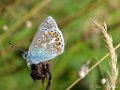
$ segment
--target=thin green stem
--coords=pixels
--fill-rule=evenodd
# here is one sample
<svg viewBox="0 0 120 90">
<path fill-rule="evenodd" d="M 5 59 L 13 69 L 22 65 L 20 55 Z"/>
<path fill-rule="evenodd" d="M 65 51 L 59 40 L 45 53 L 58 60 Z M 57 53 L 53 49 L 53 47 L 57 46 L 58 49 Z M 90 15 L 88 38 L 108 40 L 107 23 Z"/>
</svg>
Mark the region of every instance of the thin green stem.
<svg viewBox="0 0 120 90">
<path fill-rule="evenodd" d="M 88 75 L 95 67 L 96 69 L 96 65 L 97 67 L 104 59 L 105 61 L 105 57 L 106 59 L 110 54 L 111 53 L 107 53 L 106 55 L 97 62 L 91 67 L 86 75 Z M 71 84 L 66 90 L 69 90 L 73 87 L 82 79 L 84 78 L 79 78 Z M 114 49 L 117 50 L 120 46 L 120 42 Z"/>
</svg>

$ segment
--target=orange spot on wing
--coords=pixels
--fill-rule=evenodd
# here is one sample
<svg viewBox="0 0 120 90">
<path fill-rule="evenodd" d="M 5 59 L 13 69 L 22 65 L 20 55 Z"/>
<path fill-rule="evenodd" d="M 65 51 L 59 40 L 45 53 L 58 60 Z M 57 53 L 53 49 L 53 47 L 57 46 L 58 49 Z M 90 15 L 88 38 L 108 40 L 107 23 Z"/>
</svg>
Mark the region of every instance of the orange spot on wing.
<svg viewBox="0 0 120 90">
<path fill-rule="evenodd" d="M 56 45 L 59 46 L 60 46 L 60 42 L 58 41 L 56 41 Z"/>
<path fill-rule="evenodd" d="M 58 37 L 58 36 L 57 32 L 55 32 L 52 34 L 56 37 Z"/>
<path fill-rule="evenodd" d="M 59 39 L 60 38 L 56 37 L 55 41 L 59 41 Z"/>
<path fill-rule="evenodd" d="M 57 52 L 60 52 L 61 50 L 61 48 L 60 47 L 56 47 Z"/>
<path fill-rule="evenodd" d="M 52 32 L 48 32 L 49 35 L 52 35 Z"/>
</svg>

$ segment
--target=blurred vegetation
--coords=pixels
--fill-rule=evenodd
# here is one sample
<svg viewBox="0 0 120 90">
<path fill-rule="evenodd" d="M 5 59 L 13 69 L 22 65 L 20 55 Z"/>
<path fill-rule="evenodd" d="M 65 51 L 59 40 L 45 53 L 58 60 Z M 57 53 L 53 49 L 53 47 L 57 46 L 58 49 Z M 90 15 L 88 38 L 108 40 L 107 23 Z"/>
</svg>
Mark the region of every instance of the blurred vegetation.
<svg viewBox="0 0 120 90">
<path fill-rule="evenodd" d="M 30 44 L 33 38 L 36 31 L 37 31 L 40 24 L 47 16 L 51 16 L 57 21 L 58 25 L 64 36 L 65 42 L 65 52 L 52 60 L 51 61 L 52 83 L 51 90 L 64 90 L 73 82 L 78 78 L 78 74 L 80 66 L 84 63 L 91 59 L 90 67 L 108 52 L 101 36 L 100 32 L 94 29 L 91 23 L 90 18 L 94 19 L 101 23 L 106 22 L 108 26 L 108 31 L 111 35 L 113 39 L 115 47 L 120 41 L 119 35 L 120 33 L 120 0 L 0 0 L 0 90 L 43 90 L 46 88 L 41 86 L 39 81 L 34 83 L 30 76 L 30 70 L 27 66 L 25 61 L 22 56 L 18 51 L 11 48 L 8 42 L 11 42 L 20 47 L 28 50 Z M 107 58 L 83 80 L 72 88 L 72 90 L 94 90 L 92 89 L 98 90 L 102 90 L 101 83 L 101 79 L 105 77 L 109 71 L 108 62 L 109 58 Z M 115 90 L 120 90 L 120 78 L 118 77 L 117 89 Z M 120 56 L 119 58 L 120 51 L 117 49 L 118 59 L 118 65 L 120 65 Z"/>
</svg>

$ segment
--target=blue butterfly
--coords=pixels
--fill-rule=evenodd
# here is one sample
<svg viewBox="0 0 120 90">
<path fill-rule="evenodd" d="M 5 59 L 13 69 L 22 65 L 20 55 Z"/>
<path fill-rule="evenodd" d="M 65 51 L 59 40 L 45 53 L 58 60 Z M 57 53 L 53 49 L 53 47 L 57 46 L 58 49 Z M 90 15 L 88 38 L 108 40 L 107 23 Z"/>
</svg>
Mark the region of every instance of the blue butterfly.
<svg viewBox="0 0 120 90">
<path fill-rule="evenodd" d="M 52 17 L 51 18 L 50 16 L 46 18 L 40 26 L 37 32 L 34 37 L 32 42 L 29 48 L 28 52 L 26 52 L 23 54 L 23 58 L 26 59 L 28 65 L 35 64 L 39 64 L 37 63 L 44 62 L 50 60 L 60 54 L 64 52 L 64 39 L 62 34 L 57 25 L 55 21 Z"/>
<path fill-rule="evenodd" d="M 64 51 L 64 39 L 62 34 L 57 25 L 55 21 L 52 17 L 50 17 L 50 16 L 46 18 L 40 26 L 39 29 L 35 35 L 35 37 L 34 37 L 32 42 L 29 48 L 28 52 L 25 51 L 19 48 L 18 48 L 12 44 L 13 43 L 7 42 L 11 45 L 12 49 L 14 47 L 18 49 L 20 51 L 24 52 L 23 54 L 23 58 L 26 60 L 28 65 L 31 69 L 31 73 L 30 75 L 34 81 L 39 80 L 41 80 L 41 83 L 44 84 L 44 80 L 47 79 L 48 79 L 48 83 L 46 87 L 46 90 L 50 90 L 51 80 L 50 64 L 49 64 L 48 60 L 50 60 L 58 55 L 63 53 Z"/>
</svg>

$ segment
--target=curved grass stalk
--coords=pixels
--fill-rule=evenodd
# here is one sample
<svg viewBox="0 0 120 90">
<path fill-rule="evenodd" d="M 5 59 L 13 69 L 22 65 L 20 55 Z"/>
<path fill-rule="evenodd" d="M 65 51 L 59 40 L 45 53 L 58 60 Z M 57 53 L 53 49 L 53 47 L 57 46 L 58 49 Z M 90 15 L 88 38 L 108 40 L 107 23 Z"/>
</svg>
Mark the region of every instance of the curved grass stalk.
<svg viewBox="0 0 120 90">
<path fill-rule="evenodd" d="M 91 67 L 86 75 L 87 75 L 94 69 L 104 60 L 106 59 L 104 58 L 107 58 L 110 54 L 111 53 L 107 53 L 106 55 L 97 62 Z M 84 78 L 79 78 L 71 84 L 66 90 L 69 90 L 73 87 L 82 79 Z M 116 50 L 120 47 L 120 43 L 113 49 Z"/>
</svg>

